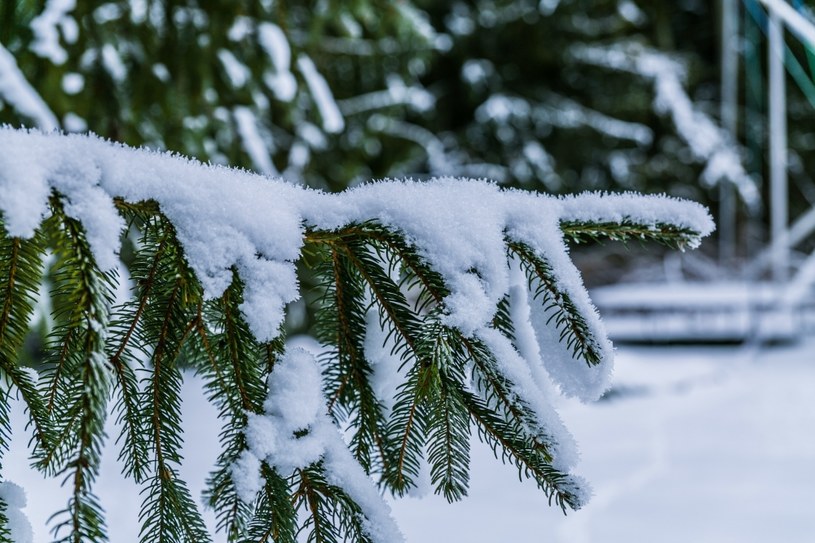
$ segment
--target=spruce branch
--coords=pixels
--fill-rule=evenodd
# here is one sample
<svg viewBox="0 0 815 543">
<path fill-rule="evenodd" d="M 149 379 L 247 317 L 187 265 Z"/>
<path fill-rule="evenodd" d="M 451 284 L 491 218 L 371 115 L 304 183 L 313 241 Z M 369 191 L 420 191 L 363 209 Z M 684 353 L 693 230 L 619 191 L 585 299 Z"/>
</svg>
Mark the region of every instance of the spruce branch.
<svg viewBox="0 0 815 543">
<path fill-rule="evenodd" d="M 10 238 L 6 233 L 1 219 L 0 221 L 0 293 L 2 300 L 2 308 L 0 312 L 0 376 L 4 384 L 9 383 L 19 390 L 28 408 L 30 418 L 34 428 L 34 440 L 40 446 L 44 445 L 47 439 L 47 415 L 37 388 L 35 378 L 17 363 L 19 350 L 22 346 L 28 331 L 28 325 L 38 297 L 43 274 L 43 261 L 45 253 L 45 240 L 41 229 L 37 230 L 34 236 L 28 239 Z M 0 434 L 1 448 L 5 447 L 6 439 Z"/>
<path fill-rule="evenodd" d="M 184 482 L 177 477 L 174 466 L 182 461 L 180 450 L 182 441 L 180 388 L 182 378 L 178 364 L 198 320 L 198 310 L 203 294 L 197 279 L 188 266 L 171 224 L 165 219 L 159 218 L 145 225 L 145 245 L 157 248 L 151 263 L 157 270 L 148 290 L 143 281 L 141 295 L 147 298 L 141 317 L 140 335 L 146 344 L 154 347 L 148 358 L 150 366 L 142 380 L 138 399 L 147 446 L 149 446 L 153 473 L 148 475 L 140 517 L 142 524 L 141 541 L 148 543 L 161 541 L 194 542 L 210 540 L 199 511 Z"/>
<path fill-rule="evenodd" d="M 307 520 L 300 530 L 310 530 L 308 537 L 308 543 L 336 543 L 339 539 L 340 535 L 336 526 L 331 521 L 331 513 L 326 511 L 327 504 L 324 496 L 319 493 L 319 481 L 312 481 L 319 476 L 312 471 L 300 470 L 298 474 L 299 484 L 294 496 L 296 500 L 298 510 L 302 507 L 306 510 Z"/>
<path fill-rule="evenodd" d="M 253 221 L 261 210 L 238 198 L 215 210 L 186 191 L 187 202 L 162 189 L 129 187 L 144 200 L 134 203 L 115 197 L 124 149 L 110 161 L 97 161 L 107 144 L 76 139 L 94 153 L 86 171 L 104 173 L 82 184 L 86 170 L 69 161 L 53 167 L 61 173 L 39 179 L 43 187 L 62 187 L 69 194 L 52 193 L 50 213 L 31 239 L 2 237 L 0 248 L 0 368 L 4 395 L 16 388 L 28 405 L 35 427 L 35 462 L 48 475 L 62 475 L 73 493 L 54 530 L 66 541 L 102 541 L 106 538 L 102 509 L 94 494 L 109 402 L 113 398 L 123 471 L 143 486 L 140 539 L 146 543 L 209 540 L 195 501 L 177 471 L 182 460 L 181 387 L 184 369 L 198 372 L 222 422 L 219 457 L 210 476 L 206 497 L 229 541 L 296 541 L 306 530 L 310 541 L 398 539 L 395 526 L 375 533 L 370 520 L 385 526 L 390 519 L 375 487 L 357 483 L 368 475 L 393 494 L 402 495 L 414 487 L 425 462 L 436 492 L 452 502 L 467 494 L 472 428 L 500 458 L 517 466 L 521 478 L 532 478 L 560 508 L 581 506 L 580 481 L 567 472 L 568 435 L 561 428 L 518 346 L 533 323 L 571 352 L 557 364 L 581 360 L 580 371 L 602 371 L 608 344 L 561 240 L 580 242 L 601 236 L 617 239 L 652 239 L 674 246 L 694 245 L 698 233 L 681 225 L 683 217 L 707 227 L 684 208 L 676 211 L 677 224 L 647 222 L 653 204 L 641 218 L 604 222 L 618 213 L 593 196 L 594 205 L 609 212 L 596 222 L 541 220 L 534 213 L 540 205 L 564 217 L 591 216 L 576 204 L 544 204 L 545 198 L 447 179 L 434 186 L 397 181 L 344 199 L 235 174 L 268 205 L 273 201 L 274 220 L 259 229 Z M 294 266 L 299 253 L 319 283 L 318 336 L 328 348 L 320 367 L 308 353 L 294 348 L 283 356 L 283 306 L 298 296 Z M 42 279 L 45 248 L 54 252 L 51 297 L 55 325 L 48 337 L 48 354 L 39 380 L 19 364 L 18 356 Z M 101 272 L 94 257 L 115 269 L 118 232 L 101 235 L 101 226 L 124 225 L 142 234 L 129 267 L 134 283 L 130 299 L 111 310 L 114 274 Z M 161 157 L 154 172 L 163 183 L 172 174 L 201 173 L 202 186 L 219 195 L 221 174 Z M 460 197 L 468 205 L 438 219 L 424 213 L 423 199 Z M 498 209 L 483 222 L 491 227 L 470 244 L 470 230 L 483 226 L 465 214 L 481 210 L 478 196 L 492 196 Z M 96 197 L 115 199 L 101 221 L 76 219 Z M 525 272 L 534 303 L 543 304 L 544 324 L 528 301 L 518 270 Z M 244 223 L 228 215 L 243 207 L 254 211 Z M 5 404 L 0 409 L 0 450 L 9 438 L 2 433 Z M 327 218 L 307 208 L 315 204 L 328 206 Z M 407 196 L 403 202 L 386 202 L 388 195 Z M 307 224 L 343 225 L 327 231 Z M 350 443 L 343 442 L 337 427 L 350 433 Z M 543 348 L 552 345 L 536 326 Z M 617 208 L 636 198 L 619 199 Z"/>
<path fill-rule="evenodd" d="M 0 349 L 8 360 L 16 359 L 17 351 L 22 345 L 28 330 L 28 325 L 38 294 L 39 287 L 42 277 L 42 260 L 44 256 L 44 249 L 41 235 L 36 235 L 30 239 L 10 238 L 3 232 L 3 236 L 0 240 L 0 296 L 2 296 L 2 306 L 0 310 Z"/>
<path fill-rule="evenodd" d="M 199 318 L 196 326 L 199 337 L 196 367 L 205 377 L 209 400 L 219 409 L 219 416 L 224 422 L 220 435 L 221 452 L 216 463 L 216 469 L 209 476 L 204 497 L 216 513 L 219 531 L 226 532 L 230 541 L 238 541 L 247 528 L 252 516 L 251 506 L 240 501 L 231 474 L 231 467 L 246 446 L 243 431 L 246 425 L 246 413 L 262 413 L 262 400 L 265 396 L 266 386 L 264 380 L 265 370 L 275 356 L 278 346 L 270 344 L 262 345 L 255 340 L 240 313 L 239 307 L 243 300 L 243 286 L 236 273 L 231 285 L 220 298 L 204 304 L 205 312 Z M 209 329 L 204 325 L 204 321 L 211 323 Z"/>
<path fill-rule="evenodd" d="M 442 495 L 450 502 L 457 501 L 467 495 L 469 479 L 470 445 L 470 417 L 463 395 L 463 385 L 466 380 L 464 369 L 464 357 L 450 337 L 449 329 L 436 323 L 434 331 L 429 334 L 435 338 L 433 354 L 433 365 L 436 370 L 433 374 L 435 391 L 432 397 L 429 408 L 427 460 L 430 465 L 431 482 L 435 485 L 435 492 Z"/>
<path fill-rule="evenodd" d="M 389 442 L 395 445 L 394 457 L 384 475 L 384 480 L 390 490 L 400 496 L 404 495 L 414 486 L 420 470 L 423 447 L 427 433 L 427 416 L 425 392 L 432 372 L 431 365 L 415 364 L 408 372 L 406 381 L 399 387 L 386 433 Z"/>
<path fill-rule="evenodd" d="M 551 501 L 565 512 L 567 506 L 572 509 L 579 509 L 581 504 L 579 498 L 574 492 L 574 483 L 567 475 L 555 469 L 551 464 L 550 456 L 546 453 L 547 447 L 536 438 L 528 434 L 522 427 L 499 416 L 482 400 L 471 394 L 464 394 L 463 398 L 470 414 L 477 426 L 480 439 L 491 447 L 496 458 L 501 458 L 504 463 L 512 463 L 517 467 L 520 479 L 532 479 Z"/>
<path fill-rule="evenodd" d="M 678 249 L 682 250 L 698 242 L 699 233 L 688 227 L 683 227 L 668 223 L 645 224 L 636 222 L 630 219 L 626 219 L 620 222 L 602 222 L 568 221 L 561 222 L 560 228 L 566 238 L 573 243 L 599 242 L 603 240 L 620 241 L 625 242 L 630 240 L 642 242 L 650 241 L 659 243 L 673 249 Z"/>
<path fill-rule="evenodd" d="M 253 514 L 244 538 L 239 540 L 243 543 L 296 543 L 298 530 L 297 513 L 293 503 L 297 501 L 290 483 L 294 478 L 285 479 L 265 463 L 262 466 L 262 475 L 265 483 L 257 500 Z"/>
<path fill-rule="evenodd" d="M 68 533 L 59 541 L 107 541 L 102 509 L 92 489 L 98 471 L 105 436 L 104 431 L 111 377 L 104 352 L 108 313 L 115 276 L 99 271 L 80 222 L 66 214 L 59 197 L 51 198 L 52 219 L 46 228 L 54 240 L 56 260 L 54 278 L 55 320 L 60 323 L 55 329 L 57 340 L 62 347 L 58 362 L 44 375 L 52 380 L 50 386 L 52 423 L 58 435 L 49 441 L 36 459 L 42 469 L 66 476 L 65 482 L 71 482 L 72 494 L 65 510 L 55 516 L 65 518 L 53 527 L 56 538 L 65 527 Z"/>
<path fill-rule="evenodd" d="M 354 433 L 351 439 L 351 446 L 355 456 L 368 473 L 386 468 L 389 454 L 384 441 L 385 423 L 379 402 L 374 395 L 370 382 L 372 370 L 364 352 L 365 330 L 365 317 L 368 307 L 365 277 L 360 267 L 360 258 L 355 251 L 363 251 L 362 247 L 349 248 L 350 240 L 340 238 L 326 249 L 328 256 L 324 264 L 317 269 L 324 291 L 319 314 L 318 336 L 334 350 L 323 357 L 326 379 L 329 412 L 341 420 L 350 416 L 354 417 Z"/>
<path fill-rule="evenodd" d="M 2 498 L 0 498 L 0 543 L 15 543 L 12 537 L 9 525 L 9 521 L 6 512 L 8 506 Z M 0 477 L 0 483 L 3 481 Z"/>
<path fill-rule="evenodd" d="M 575 510 L 580 507 L 580 501 L 568 476 L 553 467 L 554 458 L 553 449 L 557 444 L 531 408 L 513 390 L 515 386 L 496 366 L 494 355 L 480 341 L 462 337 L 462 342 L 472 363 L 474 384 L 480 397 L 467 393 L 462 395 L 473 419 L 477 424 L 481 438 L 493 448 L 496 458 L 500 456 L 505 461 L 510 461 L 518 467 L 520 475 L 534 479 L 542 490 L 562 508 L 567 505 Z"/>
<path fill-rule="evenodd" d="M 141 524 L 140 541 L 147 542 L 206 542 L 211 540 L 206 528 L 197 511 L 197 506 L 185 484 L 173 469 L 165 465 L 165 469 L 150 480 L 149 486 L 145 489 L 146 497 L 139 516 L 139 520 Z"/>
<path fill-rule="evenodd" d="M 508 241 L 507 246 L 511 254 L 517 255 L 526 274 L 535 299 L 540 298 L 549 316 L 547 324 L 554 323 L 560 333 L 560 341 L 566 345 L 575 359 L 581 359 L 589 365 L 598 365 L 603 359 L 602 350 L 597 341 L 585 318 L 566 290 L 562 289 L 554 275 L 553 268 L 542 255 L 536 254 L 534 250 L 526 244 L 515 241 Z"/>
<path fill-rule="evenodd" d="M 0 388 L 0 484 L 3 484 L 2 467 L 2 461 L 3 455 L 7 452 L 11 433 L 9 410 L 8 394 L 4 389 Z M 11 533 L 9 525 L 9 520 L 6 514 L 8 504 L 0 497 L 0 543 L 14 543 L 11 537 Z M 0 381 L 0 384 L 5 385 L 5 381 Z"/>
<path fill-rule="evenodd" d="M 360 508 L 341 488 L 328 482 L 321 465 L 317 464 L 297 471 L 298 486 L 294 494 L 296 508 L 305 510 L 306 520 L 300 528 L 308 531 L 307 541 L 315 543 L 337 543 L 350 540 L 365 543 L 373 543 L 364 526 L 364 517 Z"/>
<path fill-rule="evenodd" d="M 142 248 L 138 253 L 131 267 L 131 278 L 134 284 L 134 296 L 115 312 L 111 322 L 110 335 L 109 362 L 113 368 L 116 378 L 114 392 L 117 396 L 113 411 L 121 428 L 117 443 L 122 442 L 119 459 L 124 465 L 124 473 L 140 483 L 147 475 L 149 467 L 149 444 L 145 436 L 148 430 L 140 402 L 142 395 L 135 370 L 139 365 L 137 360 L 144 357 L 143 346 L 149 345 L 141 331 L 142 317 L 151 299 L 151 293 L 156 283 L 160 265 L 169 242 L 170 231 L 161 228 L 160 221 L 144 216 L 142 222 L 144 230 L 140 243 Z"/>
</svg>

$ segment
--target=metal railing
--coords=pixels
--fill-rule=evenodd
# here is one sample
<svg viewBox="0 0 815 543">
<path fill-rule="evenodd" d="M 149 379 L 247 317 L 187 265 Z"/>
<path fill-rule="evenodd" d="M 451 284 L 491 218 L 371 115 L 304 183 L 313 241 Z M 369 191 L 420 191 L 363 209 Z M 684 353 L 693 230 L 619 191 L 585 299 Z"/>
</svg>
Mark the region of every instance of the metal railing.
<svg viewBox="0 0 815 543">
<path fill-rule="evenodd" d="M 806 229 L 803 236 L 811 234 L 815 229 L 809 212 L 791 226 L 789 214 L 787 119 L 785 55 L 786 51 L 785 35 L 786 30 L 806 46 L 815 49 L 815 25 L 784 0 L 753 0 L 753 4 L 759 4 L 766 10 L 767 24 L 768 105 L 770 202 L 770 250 L 758 259 L 758 263 L 769 264 L 773 282 L 784 283 L 790 280 L 790 249 L 803 238 L 801 230 Z M 721 60 L 722 70 L 721 93 L 722 98 L 721 117 L 723 127 L 736 139 L 738 117 L 739 9 L 740 0 L 722 0 L 722 27 Z M 734 252 L 735 208 L 735 193 L 722 186 L 720 196 L 720 253 L 725 261 Z"/>
</svg>

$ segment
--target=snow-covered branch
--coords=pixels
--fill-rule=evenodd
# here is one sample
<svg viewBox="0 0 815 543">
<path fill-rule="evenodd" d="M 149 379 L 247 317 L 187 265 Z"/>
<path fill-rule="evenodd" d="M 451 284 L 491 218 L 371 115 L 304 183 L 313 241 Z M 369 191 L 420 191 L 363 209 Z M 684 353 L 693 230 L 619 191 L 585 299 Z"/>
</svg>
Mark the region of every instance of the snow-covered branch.
<svg viewBox="0 0 815 543">
<path fill-rule="evenodd" d="M 526 241 L 565 255 L 565 248 L 551 242 L 560 238 L 559 223 L 575 212 L 568 201 L 525 192 L 502 191 L 496 185 L 448 178 L 429 183 L 394 181 L 366 185 L 339 195 L 331 195 L 225 168 L 208 166 L 178 157 L 113 144 L 91 137 L 48 135 L 5 128 L 0 131 L 0 206 L 9 235 L 30 237 L 47 213 L 48 196 L 55 189 L 67 197 L 67 213 L 83 223 L 90 243 L 103 270 L 115 267 L 122 222 L 112 202 L 117 197 L 132 201 L 155 200 L 177 228 L 188 259 L 210 297 L 219 296 L 231 281 L 231 266 L 236 265 L 246 277 L 247 295 L 244 311 L 258 338 L 269 339 L 276 336 L 284 305 L 298 297 L 293 262 L 299 258 L 305 226 L 329 230 L 353 223 L 374 220 L 403 231 L 451 284 L 449 321 L 469 334 L 490 320 L 492 309 L 508 291 L 504 249 L 505 231 L 522 231 Z M 713 226 L 697 206 L 680 202 L 642 214 L 631 198 L 623 201 L 598 199 L 593 205 L 597 212 L 618 209 L 618 213 L 651 223 L 676 221 L 683 216 L 700 237 L 709 233 Z M 578 283 L 570 270 L 567 282 Z M 686 209 L 697 209 L 693 216 Z"/>
<path fill-rule="evenodd" d="M 592 194 L 563 198 L 501 188 L 492 182 L 444 177 L 425 182 L 386 180 L 332 195 L 245 171 L 207 165 L 174 155 L 118 145 L 90 136 L 64 135 L 0 128 L 0 211 L 9 253 L 17 254 L 20 243 L 43 238 L 42 229 L 65 223 L 79 256 L 54 265 L 81 268 L 82 299 L 95 301 L 78 315 L 91 342 L 65 343 L 89 345 L 88 357 L 105 390 L 93 385 L 68 388 L 79 406 L 93 393 L 95 417 L 103 417 L 110 379 L 116 379 L 115 394 L 141 394 L 123 358 L 152 348 L 129 343 L 155 336 L 143 398 L 157 414 L 142 422 L 132 395 L 120 402 L 129 445 L 153 450 L 158 464 L 143 515 L 148 530 L 165 530 L 156 523 L 175 506 L 162 506 L 163 492 L 184 492 L 175 478 L 169 491 L 158 485 L 173 463 L 180 402 L 172 379 L 180 379 L 173 361 L 184 348 L 200 350 L 203 372 L 212 374 L 213 399 L 231 419 L 218 485 L 238 501 L 250 502 L 260 495 L 270 498 L 269 486 L 299 480 L 290 500 L 282 498 L 262 523 L 292 512 L 293 502 L 308 500 L 315 523 L 340 515 L 347 530 L 378 543 L 399 541 L 398 531 L 368 474 L 380 474 L 387 488 L 400 495 L 414 486 L 420 462 L 427 461 L 436 490 L 452 501 L 466 494 L 469 464 L 468 444 L 473 422 L 483 438 L 562 507 L 581 508 L 590 494 L 584 481 L 571 472 L 577 462 L 577 446 L 552 405 L 552 387 L 586 402 L 598 398 L 609 386 L 614 351 L 569 254 L 564 238 L 582 241 L 582 237 L 648 238 L 679 246 L 694 246 L 714 228 L 708 213 L 698 204 L 664 197 Z M 300 297 L 296 261 L 318 259 L 314 269 L 324 295 L 317 327 L 329 352 L 322 366 L 307 352 L 283 348 L 279 338 L 287 305 Z M 146 250 L 134 262 L 135 275 L 144 275 L 132 295 L 108 320 L 106 291 L 94 285 L 117 266 L 125 217 L 142 217 Z M 376 350 L 366 336 L 371 310 L 393 349 L 377 354 L 377 363 L 392 366 L 385 379 L 403 379 L 397 387 L 373 385 L 364 351 Z M 121 344 L 108 365 L 107 333 Z M 28 274 L 40 273 L 37 254 L 29 250 Z M 355 434 L 347 445 L 337 427 L 345 422 Z M 90 431 L 99 448 L 104 441 L 103 426 Z M 18 305 L 5 304 L 1 318 L 13 318 Z M 196 522 L 194 510 L 184 505 L 180 512 Z M 98 461 L 80 467 L 92 476 Z M 124 456 L 134 462 L 143 454 L 137 450 Z M 61 270 L 62 285 L 76 276 Z M 419 292 L 414 302 L 407 301 L 407 289 Z"/>
</svg>

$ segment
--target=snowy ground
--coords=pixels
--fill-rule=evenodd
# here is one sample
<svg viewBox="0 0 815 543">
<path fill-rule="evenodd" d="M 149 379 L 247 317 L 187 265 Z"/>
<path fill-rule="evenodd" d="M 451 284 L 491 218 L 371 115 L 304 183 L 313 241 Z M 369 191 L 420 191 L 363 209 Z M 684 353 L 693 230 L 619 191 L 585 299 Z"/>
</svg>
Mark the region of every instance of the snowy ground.
<svg viewBox="0 0 815 543">
<path fill-rule="evenodd" d="M 621 348 L 617 356 L 614 398 L 590 405 L 562 401 L 560 412 L 579 442 L 583 458 L 578 470 L 594 485 L 595 497 L 583 510 L 566 516 L 547 506 L 546 499 L 530 484 L 519 483 L 515 471 L 493 460 L 490 451 L 481 446 L 474 450 L 471 496 L 453 506 L 434 496 L 404 499 L 394 504 L 395 515 L 409 542 L 445 541 L 451 543 L 562 541 L 572 543 L 587 541 L 734 542 L 811 542 L 815 536 L 815 348 L 815 339 L 790 346 L 766 347 L 759 351 L 743 347 Z M 25 510 L 35 530 L 35 543 L 50 541 L 44 528 L 47 518 L 65 502 L 65 491 L 52 481 L 45 481 L 27 471 L 23 439 L 15 439 L 15 446 L 4 459 L 4 477 L 25 487 L 30 502 Z M 107 457 L 97 491 L 107 507 L 113 543 L 137 541 L 138 488 L 117 478 L 114 453 Z M 190 474 L 205 472 L 215 453 L 210 445 L 218 432 L 213 411 L 199 402 L 194 383 L 184 389 L 188 397 L 188 442 L 184 471 Z M 23 435 L 19 409 L 15 410 L 15 436 Z M 204 481 L 188 476 L 196 493 Z"/>
</svg>

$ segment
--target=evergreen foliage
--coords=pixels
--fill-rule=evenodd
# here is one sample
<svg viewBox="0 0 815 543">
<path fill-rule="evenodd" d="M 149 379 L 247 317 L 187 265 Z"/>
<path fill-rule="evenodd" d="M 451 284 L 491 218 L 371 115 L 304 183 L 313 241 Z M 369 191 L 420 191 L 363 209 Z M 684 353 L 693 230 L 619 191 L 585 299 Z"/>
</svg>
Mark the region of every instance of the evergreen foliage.
<svg viewBox="0 0 815 543">
<path fill-rule="evenodd" d="M 386 119 L 402 120 L 410 111 L 425 111 L 433 102 L 416 78 L 435 47 L 434 34 L 412 3 L 369 0 L 358 2 L 266 1 L 246 0 L 212 3 L 189 0 L 78 2 L 64 13 L 42 0 L 4 2 L 0 17 L 0 43 L 10 51 L 34 88 L 40 93 L 64 130 L 93 133 L 124 143 L 178 151 L 201 160 L 247 167 L 268 174 L 278 174 L 322 188 L 342 189 L 353 179 L 378 177 L 393 173 L 391 165 L 411 151 L 402 140 L 386 139 L 368 125 L 372 112 Z M 29 124 L 32 120 L 10 107 L 0 109 L 0 121 Z M 53 36 L 43 41 L 36 28 L 51 25 Z M 315 79 L 327 82 L 326 97 L 314 85 Z"/>
<path fill-rule="evenodd" d="M 635 44 L 682 65 L 684 89 L 699 113 L 714 117 L 717 76 L 716 8 L 702 1 L 558 0 L 355 1 L 237 1 L 212 5 L 193 0 L 80 2 L 53 26 L 60 53 L 47 52 L 34 29 L 47 1 L 6 2 L 0 39 L 66 130 L 91 132 L 128 144 L 175 150 L 202 160 L 241 166 L 334 190 L 371 178 L 421 174 L 485 177 L 505 183 L 563 193 L 581 190 L 632 190 L 667 193 L 707 201 L 713 196 L 700 187 L 699 178 L 706 165 L 672 120 L 655 105 L 656 91 L 646 76 L 586 64 L 572 54 L 581 45 L 610 49 L 619 44 Z M 330 90 L 325 101 L 310 83 L 301 60 L 311 62 Z M 14 123 L 31 121 L 11 107 L 0 111 L 0 120 Z M 804 143 L 793 136 L 791 143 L 805 157 Z M 335 103 L 337 111 L 326 119 L 325 103 Z"/>
<path fill-rule="evenodd" d="M 669 123 L 653 119 L 651 90 L 645 82 L 624 102 L 618 93 L 595 93 L 613 79 L 603 69 L 586 72 L 567 53 L 569 43 L 613 41 L 642 30 L 622 15 L 617 2 L 597 2 L 590 21 L 577 18 L 586 2 L 489 1 L 448 3 L 365 1 L 241 1 L 210 4 L 193 0 L 77 2 L 54 27 L 57 39 L 45 48 L 36 30 L 38 17 L 59 3 L 28 0 L 0 4 L 0 44 L 12 53 L 23 73 L 67 131 L 90 131 L 128 144 L 170 149 L 210 162 L 238 165 L 336 191 L 360 179 L 407 173 L 486 175 L 510 183 L 540 182 L 554 191 L 619 186 L 651 190 L 644 180 L 663 179 L 660 190 L 698 176 L 688 169 Z M 143 487 L 140 541 L 209 541 L 195 498 L 179 475 L 182 442 L 180 385 L 184 371 L 198 371 L 219 414 L 221 450 L 204 498 L 230 541 L 295 542 L 305 531 L 309 541 L 375 541 L 364 503 L 335 477 L 336 451 L 287 472 L 263 461 L 261 486 L 250 501 L 235 484 L 235 467 L 249 447 L 246 430 L 254 417 L 264 415 L 270 377 L 285 351 L 282 333 L 269 342 L 256 339 L 241 311 L 245 283 L 236 266 L 229 288 L 211 300 L 190 265 L 173 223 L 156 201 L 115 201 L 128 230 L 121 235 L 133 253 L 127 264 L 133 289 L 125 300 L 113 298 L 123 278 L 98 266 L 83 224 L 66 211 L 70 199 L 55 190 L 45 219 L 31 237 L 0 236 L 0 456 L 12 438 L 8 423 L 8 399 L 18 394 L 27 407 L 34 465 L 46 475 L 64 480 L 72 495 L 52 524 L 56 541 L 107 541 L 104 507 L 93 493 L 103 449 L 116 445 L 122 472 Z M 372 219 L 330 230 L 307 229 L 299 263 L 304 296 L 314 311 L 312 330 L 326 348 L 320 359 L 328 417 L 348 434 L 350 455 L 383 489 L 400 497 L 415 487 L 426 465 L 434 491 L 452 502 L 467 495 L 471 433 L 476 435 L 566 511 L 582 505 L 581 482 L 558 464 L 556 431 L 524 397 L 521 383 L 505 369 L 504 359 L 520 350 L 509 296 L 497 304 L 488 335 L 467 334 L 445 322 L 450 285 L 404 232 Z M 550 254 L 507 234 L 505 257 L 527 277 L 530 295 L 544 310 L 555 337 L 577 362 L 592 368 L 602 362 L 601 340 L 587 323 L 586 309 L 558 281 Z M 600 239 L 657 241 L 675 249 L 694 244 L 701 232 L 673 223 L 628 219 L 561 222 L 559 234 L 575 244 Z M 366 337 L 372 317 L 384 332 L 384 346 L 396 361 L 400 380 L 390 403 L 377 394 Z M 37 307 L 51 307 L 43 360 L 27 368 L 22 351 Z M 692 10 L 660 0 L 647 42 L 667 49 L 665 22 Z M 625 150 L 612 150 L 595 123 L 619 122 L 630 134 L 657 133 L 659 142 L 623 136 Z M 513 100 L 536 115 L 480 118 L 494 96 Z M 31 121 L 0 95 L 1 122 Z M 621 152 L 636 171 L 619 177 L 613 167 Z M 575 111 L 583 121 L 565 127 L 554 114 Z M 0 499 L 0 541 L 9 541 L 4 502 Z M 120 434 L 109 439 L 103 432 L 107 416 L 114 417 Z M 519 52 L 517 36 L 549 45 Z M 578 23 L 594 24 L 597 17 L 609 30 L 593 35 Z M 630 88 L 630 75 L 614 74 L 614 88 Z M 475 24 L 477 31 L 458 32 L 456 18 Z M 308 439 L 314 428 L 297 430 L 292 439 Z"/>
<path fill-rule="evenodd" d="M 207 300 L 170 221 L 155 201 L 114 201 L 129 228 L 128 238 L 138 236 L 130 269 L 132 289 L 128 299 L 114 301 L 113 292 L 121 278 L 98 268 L 81 223 L 65 213 L 66 196 L 53 192 L 48 216 L 30 239 L 2 235 L 0 341 L 4 397 L 19 393 L 28 408 L 35 466 L 45 474 L 63 479 L 73 492 L 65 508 L 54 517 L 53 532 L 58 541 L 107 541 L 104 507 L 93 494 L 102 450 L 114 444 L 104 435 L 104 422 L 111 412 L 121 431 L 116 440 L 122 472 L 143 486 L 140 542 L 210 541 L 194 498 L 178 474 L 182 445 L 180 385 L 184 368 L 203 374 L 208 399 L 217 407 L 221 426 L 221 453 L 207 484 L 206 500 L 218 516 L 218 528 L 232 541 L 295 541 L 304 530 L 310 541 L 383 541 L 370 526 L 367 507 L 336 473 L 343 456 L 329 447 L 313 462 L 287 473 L 264 461 L 261 471 L 263 483 L 254 499 L 247 502 L 234 481 L 235 465 L 247 447 L 247 421 L 264 413 L 269 381 L 284 350 L 282 335 L 266 344 L 255 339 L 241 312 L 243 282 L 237 271 L 223 295 Z M 491 446 L 497 458 L 516 466 L 521 477 L 533 479 L 553 504 L 565 510 L 579 508 L 583 500 L 581 482 L 558 465 L 556 434 L 527 399 L 502 362 L 504 344 L 515 350 L 515 327 L 508 298 L 498 303 L 489 333 L 466 334 L 445 322 L 445 300 L 450 291 L 444 277 L 399 230 L 372 220 L 330 230 L 306 229 L 301 259 L 319 285 L 316 333 L 327 349 L 321 359 L 326 410 L 334 425 L 349 429 L 349 450 L 362 469 L 384 489 L 400 497 L 414 488 L 426 462 L 434 491 L 452 502 L 467 495 L 471 432 Z M 581 308 L 561 286 L 548 256 L 514 236 L 505 238 L 507 262 L 517 262 L 527 277 L 531 294 L 546 310 L 550 325 L 577 362 L 590 366 L 601 363 L 598 342 Z M 577 242 L 604 237 L 621 240 L 649 238 L 679 248 L 695 243 L 700 232 L 668 222 L 655 225 L 629 218 L 620 222 L 564 221 L 561 233 Z M 373 369 L 366 348 L 367 321 L 372 313 L 383 331 L 400 379 L 392 405 L 374 392 Z M 20 364 L 19 355 L 46 273 L 53 320 L 43 365 L 34 372 Z M 4 449 L 10 440 L 7 400 L 0 403 L 0 443 Z M 316 426 L 295 431 L 294 440 L 302 440 L 319 431 Z"/>
</svg>

